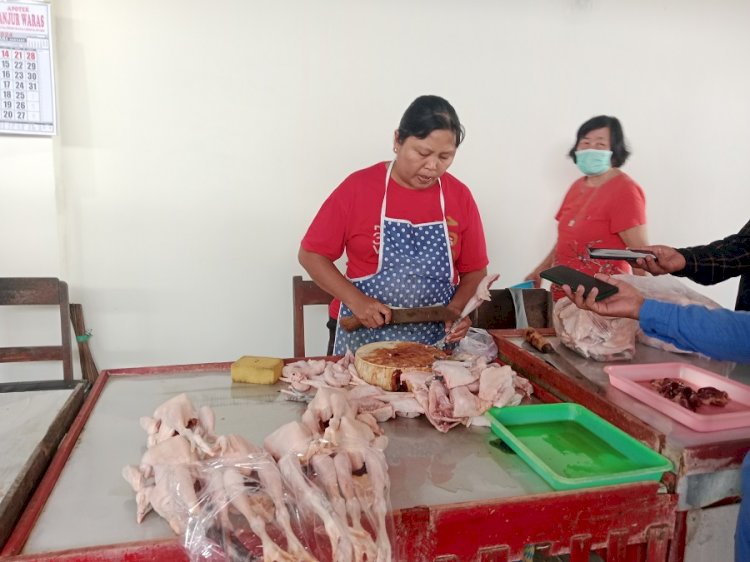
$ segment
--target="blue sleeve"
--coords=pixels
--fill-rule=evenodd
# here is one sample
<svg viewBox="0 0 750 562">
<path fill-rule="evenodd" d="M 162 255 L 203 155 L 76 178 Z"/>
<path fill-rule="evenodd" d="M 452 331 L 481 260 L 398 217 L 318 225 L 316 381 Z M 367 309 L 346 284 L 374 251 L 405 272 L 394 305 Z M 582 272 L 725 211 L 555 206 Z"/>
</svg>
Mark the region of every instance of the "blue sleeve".
<svg viewBox="0 0 750 562">
<path fill-rule="evenodd" d="M 743 363 L 750 363 L 750 312 L 737 312 L 725 309 L 709 309 L 699 305 L 690 305 L 686 306 L 647 299 L 642 306 L 640 313 L 640 327 L 647 336 L 655 337 L 673 344 L 681 349 L 699 352 L 709 357 L 720 360 L 728 360 Z"/>
</svg>

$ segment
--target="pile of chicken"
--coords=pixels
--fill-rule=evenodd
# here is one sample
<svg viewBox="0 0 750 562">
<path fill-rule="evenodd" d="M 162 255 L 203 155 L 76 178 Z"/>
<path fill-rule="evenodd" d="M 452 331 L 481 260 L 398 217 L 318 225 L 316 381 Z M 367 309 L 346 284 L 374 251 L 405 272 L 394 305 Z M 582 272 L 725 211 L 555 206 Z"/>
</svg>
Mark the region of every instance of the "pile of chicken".
<svg viewBox="0 0 750 562">
<path fill-rule="evenodd" d="M 281 380 L 289 384 L 289 389 L 282 390 L 290 399 L 307 400 L 320 389 L 333 388 L 345 389 L 349 402 L 355 406 L 358 414 L 368 414 L 381 423 L 397 416 L 414 417 L 425 415 L 431 424 L 441 432 L 446 432 L 457 425 L 489 425 L 483 415 L 489 408 L 516 405 L 533 393 L 532 385 L 513 371 L 511 367 L 488 362 L 484 356 L 477 356 L 462 361 L 440 360 L 433 363 L 431 371 L 405 371 L 400 375 L 401 381 L 410 390 L 405 392 L 391 392 L 367 383 L 359 377 L 352 361 L 352 354 L 347 354 L 339 363 L 323 360 L 304 360 L 289 364 L 283 368 Z"/>
<path fill-rule="evenodd" d="M 369 384 L 360 378 L 354 365 L 352 353 L 347 352 L 343 359 L 336 363 L 324 360 L 304 360 L 289 364 L 283 368 L 281 380 L 289 384 L 291 388 L 282 391 L 291 399 L 307 400 L 320 388 L 345 388 L 351 403 L 355 405 L 358 413 L 367 413 L 380 422 L 399 416 L 414 417 L 425 415 L 431 424 L 441 432 L 446 432 L 457 425 L 490 425 L 483 415 L 489 408 L 516 405 L 533 393 L 532 386 L 526 379 L 519 377 L 510 367 L 488 362 L 484 356 L 463 357 L 464 361 L 444 360 L 435 361 L 430 372 L 407 370 L 401 373 L 399 387 L 406 386 L 408 392 L 391 392 Z M 468 316 L 484 302 L 490 300 L 490 287 L 499 278 L 499 274 L 491 274 L 484 277 L 460 314 L 461 318 Z"/>
<path fill-rule="evenodd" d="M 238 435 L 215 435 L 213 411 L 205 405 L 197 410 L 185 394 L 178 395 L 156 408 L 152 417 L 141 418 L 141 426 L 147 431 L 147 448 L 138 466 L 128 465 L 121 472 L 136 493 L 138 523 L 152 509 L 167 521 L 175 533 L 182 534 L 191 559 L 210 560 L 254 559 L 260 548 L 264 562 L 310 562 L 321 560 L 364 562 L 391 561 L 387 514 L 390 487 L 384 453 L 387 439 L 372 415 L 359 413 L 343 389 L 323 388 L 318 392 L 299 421 L 288 423 L 267 436 L 261 449 Z"/>
</svg>

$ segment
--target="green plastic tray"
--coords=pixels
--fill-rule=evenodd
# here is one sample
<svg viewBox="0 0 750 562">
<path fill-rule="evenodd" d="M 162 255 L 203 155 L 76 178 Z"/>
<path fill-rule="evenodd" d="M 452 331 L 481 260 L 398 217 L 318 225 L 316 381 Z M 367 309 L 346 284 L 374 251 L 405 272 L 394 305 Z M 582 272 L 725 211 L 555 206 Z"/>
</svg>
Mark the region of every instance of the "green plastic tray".
<svg viewBox="0 0 750 562">
<path fill-rule="evenodd" d="M 573 403 L 557 403 L 497 408 L 492 408 L 485 414 L 490 420 L 493 433 L 499 437 L 556 490 L 566 490 L 647 480 L 659 480 L 663 473 L 672 469 L 671 462 L 584 407 Z"/>
</svg>

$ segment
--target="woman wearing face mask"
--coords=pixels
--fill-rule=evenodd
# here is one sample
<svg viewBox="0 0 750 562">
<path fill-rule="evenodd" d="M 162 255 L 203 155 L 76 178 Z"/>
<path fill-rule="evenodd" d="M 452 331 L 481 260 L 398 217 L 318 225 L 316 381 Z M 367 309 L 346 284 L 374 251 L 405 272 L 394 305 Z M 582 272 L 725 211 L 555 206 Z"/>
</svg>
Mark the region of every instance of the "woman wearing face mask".
<svg viewBox="0 0 750 562">
<path fill-rule="evenodd" d="M 453 322 L 390 324 L 392 308 L 446 305 L 458 314 L 473 294 L 486 272 L 488 261 L 483 229 L 479 213 L 469 189 L 447 171 L 464 136 L 464 130 L 454 109 L 448 101 L 438 96 L 420 96 L 407 108 L 393 136 L 393 160 L 381 162 L 353 173 L 334 190 L 319 210 L 302 241 L 298 256 L 300 263 L 318 285 L 335 297 L 330 310 L 329 330 L 335 333 L 333 353 L 338 355 L 375 341 L 397 340 L 434 344 L 444 336 Z M 354 315 L 364 327 L 348 333 L 332 320 Z M 465 336 L 472 322 L 465 318 L 446 339 L 449 344 Z M 346 277 L 341 274 L 334 263 L 345 251 L 347 255 Z"/>
<path fill-rule="evenodd" d="M 575 181 L 569 189 L 555 217 L 558 222 L 558 235 L 555 247 L 528 277 L 538 287 L 541 281 L 539 273 L 555 265 L 564 265 L 592 275 L 599 272 L 611 274 L 632 272 L 630 265 L 624 261 L 600 260 L 588 258 L 588 248 L 593 247 L 624 249 L 628 247 L 637 248 L 647 246 L 645 199 L 642 189 L 634 180 L 620 169 L 629 156 L 620 122 L 616 117 L 601 115 L 586 121 L 578 130 L 575 143 L 568 154 L 584 176 Z M 561 289 L 553 286 L 553 296 L 556 300 L 565 295 Z"/>
</svg>

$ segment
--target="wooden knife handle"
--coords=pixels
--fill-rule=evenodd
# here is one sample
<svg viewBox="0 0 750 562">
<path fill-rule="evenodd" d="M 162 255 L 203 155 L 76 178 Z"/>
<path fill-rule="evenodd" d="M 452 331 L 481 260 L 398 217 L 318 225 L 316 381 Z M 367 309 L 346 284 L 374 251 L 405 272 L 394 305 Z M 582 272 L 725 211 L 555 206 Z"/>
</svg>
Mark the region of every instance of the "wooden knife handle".
<svg viewBox="0 0 750 562">
<path fill-rule="evenodd" d="M 356 316 L 345 316 L 347 317 L 340 318 L 339 322 L 344 330 L 351 332 L 362 327 L 362 324 Z"/>
<path fill-rule="evenodd" d="M 536 349 L 543 353 L 549 353 L 554 351 L 553 347 L 538 331 L 533 328 L 526 328 L 524 335 L 524 339 Z"/>
</svg>

